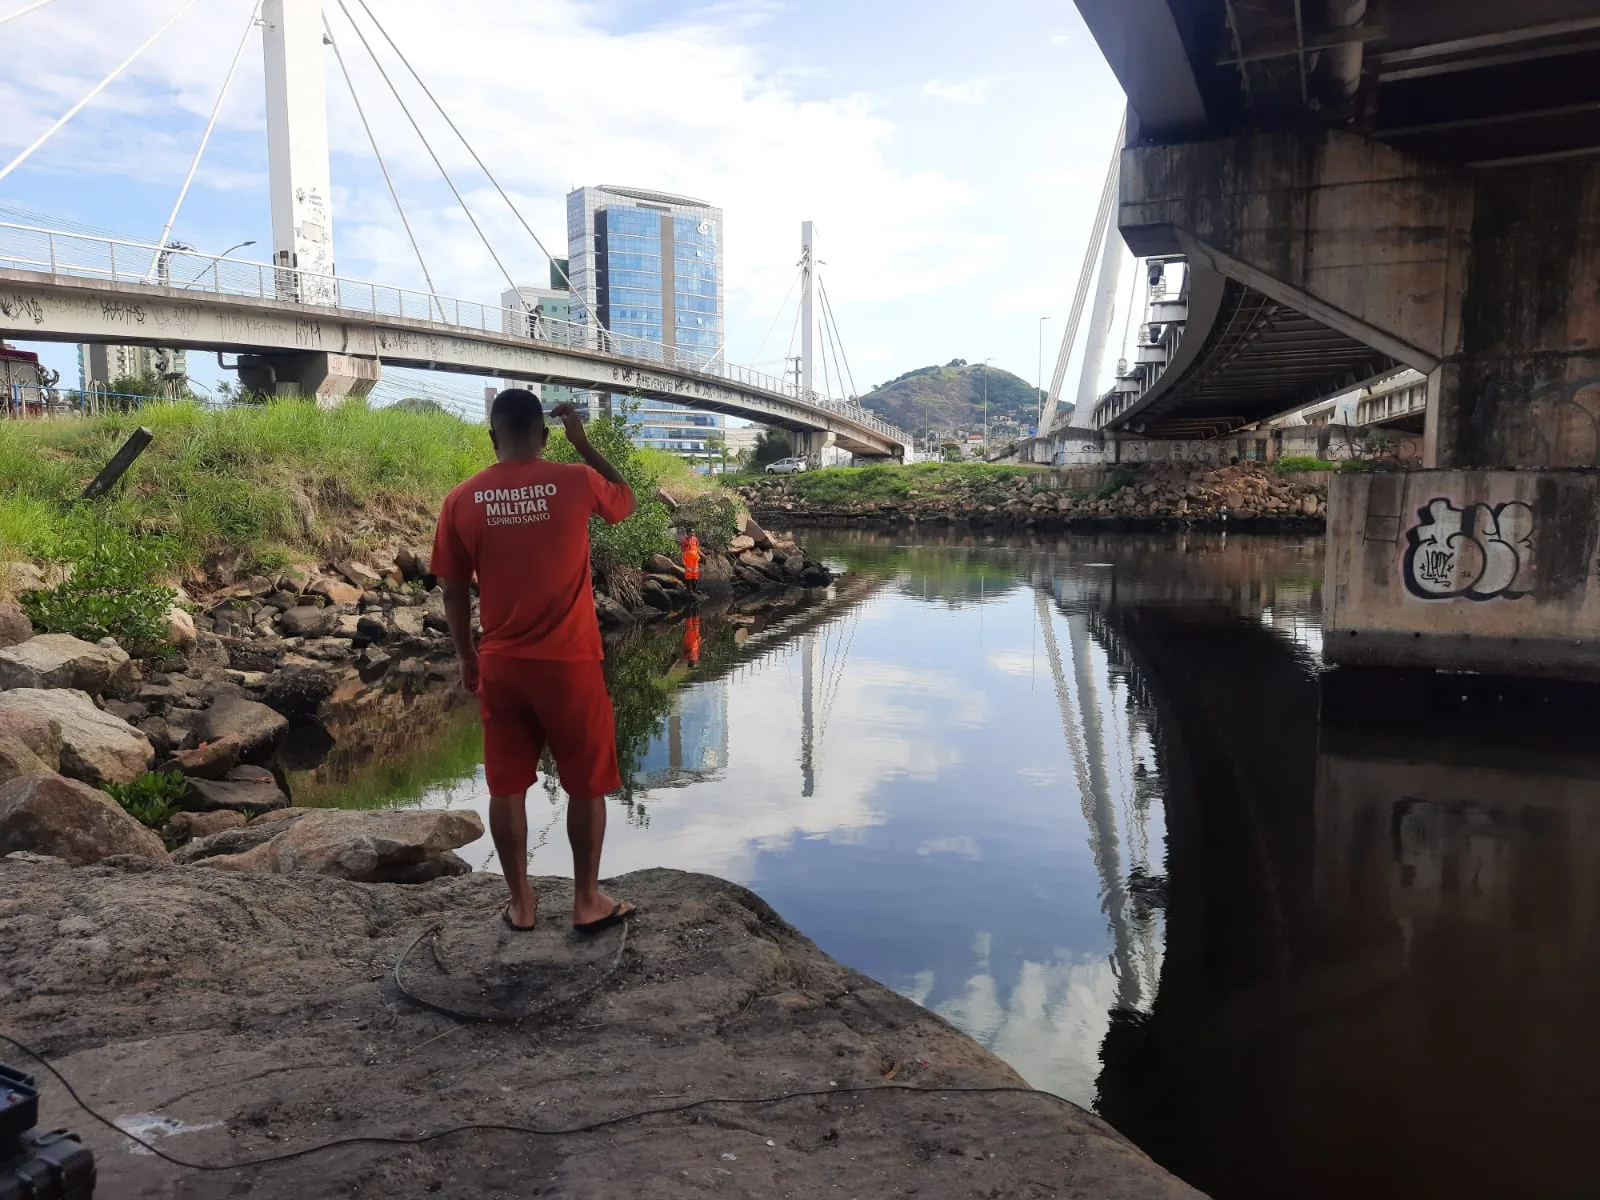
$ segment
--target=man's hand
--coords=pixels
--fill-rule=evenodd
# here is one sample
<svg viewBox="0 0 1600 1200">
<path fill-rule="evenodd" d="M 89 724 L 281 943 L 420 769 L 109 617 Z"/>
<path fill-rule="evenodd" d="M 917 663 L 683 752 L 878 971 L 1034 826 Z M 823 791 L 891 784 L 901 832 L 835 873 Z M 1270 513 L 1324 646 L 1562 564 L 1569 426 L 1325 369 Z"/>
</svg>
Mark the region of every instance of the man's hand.
<svg viewBox="0 0 1600 1200">
<path fill-rule="evenodd" d="M 460 658 L 460 670 L 462 686 L 468 694 L 476 695 L 478 691 L 480 682 L 480 672 L 478 656 L 474 653 Z"/>
<path fill-rule="evenodd" d="M 561 420 L 569 441 L 584 462 L 609 482 L 626 486 L 626 481 L 616 469 L 588 440 L 584 424 L 575 407 L 569 403 L 555 405 L 550 414 Z"/>
<path fill-rule="evenodd" d="M 562 422 L 564 430 L 570 442 L 577 446 L 581 440 L 586 440 L 586 433 L 583 421 L 575 406 L 570 403 L 561 403 L 552 408 L 552 415 Z"/>
</svg>

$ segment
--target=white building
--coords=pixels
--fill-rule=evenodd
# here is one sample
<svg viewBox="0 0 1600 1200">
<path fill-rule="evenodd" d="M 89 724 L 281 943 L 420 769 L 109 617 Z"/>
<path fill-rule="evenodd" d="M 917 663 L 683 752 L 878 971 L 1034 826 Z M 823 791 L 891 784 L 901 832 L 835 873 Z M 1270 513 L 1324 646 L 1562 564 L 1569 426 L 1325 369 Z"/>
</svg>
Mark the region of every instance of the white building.
<svg viewBox="0 0 1600 1200">
<path fill-rule="evenodd" d="M 187 354 L 185 350 L 131 345 L 85 344 L 79 347 L 80 390 L 113 391 L 111 384 L 120 379 L 156 379 L 166 385 L 173 395 L 181 392 L 187 382 Z"/>
</svg>

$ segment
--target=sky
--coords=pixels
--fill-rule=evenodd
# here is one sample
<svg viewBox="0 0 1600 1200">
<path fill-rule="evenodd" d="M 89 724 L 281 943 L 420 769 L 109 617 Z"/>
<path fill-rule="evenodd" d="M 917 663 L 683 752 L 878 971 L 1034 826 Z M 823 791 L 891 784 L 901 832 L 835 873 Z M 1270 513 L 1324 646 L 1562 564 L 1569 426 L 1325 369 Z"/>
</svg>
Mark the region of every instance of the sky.
<svg viewBox="0 0 1600 1200">
<path fill-rule="evenodd" d="M 1042 374 L 1050 375 L 1124 104 L 1119 87 L 1068 0 L 919 0 L 726 0 L 452 0 L 380 0 L 378 15 L 548 248 L 565 252 L 564 194 L 583 184 L 629 184 L 701 197 L 725 210 L 727 359 L 779 371 L 791 336 L 800 221 L 816 222 L 818 256 L 858 391 L 928 363 L 987 359 L 1032 381 L 1040 371 L 1039 317 L 1046 316 Z M 252 0 L 200 0 L 171 30 L 0 186 L 0 206 L 154 241 L 166 220 L 248 19 Z M 8 69 L 0 78 L 0 159 L 9 161 L 176 11 L 182 0 L 57 0 L 4 27 Z M 441 294 L 496 302 L 506 283 L 354 35 L 338 0 L 326 0 L 327 15 Z M 253 32 L 173 235 L 211 254 L 253 238 L 241 257 L 267 256 L 271 240 L 260 36 Z M 422 288 L 422 278 L 332 54 L 328 74 L 336 258 L 340 275 Z M 429 139 L 517 282 L 545 284 L 548 262 L 434 111 L 401 84 Z M 75 349 L 46 349 L 66 385 L 77 381 Z M 206 355 L 191 355 L 191 373 L 207 383 L 222 375 Z M 477 383 L 438 377 L 472 394 Z"/>
</svg>

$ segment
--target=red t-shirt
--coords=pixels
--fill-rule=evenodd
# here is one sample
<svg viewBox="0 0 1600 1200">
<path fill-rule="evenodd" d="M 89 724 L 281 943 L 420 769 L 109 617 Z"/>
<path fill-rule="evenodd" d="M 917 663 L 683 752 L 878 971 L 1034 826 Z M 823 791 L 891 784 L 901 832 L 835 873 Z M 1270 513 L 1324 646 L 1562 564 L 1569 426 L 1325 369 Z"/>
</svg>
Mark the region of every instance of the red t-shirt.
<svg viewBox="0 0 1600 1200">
<path fill-rule="evenodd" d="M 481 632 L 480 653 L 527 659 L 585 660 L 603 657 L 592 592 L 588 521 L 593 514 L 614 525 L 632 513 L 635 504 L 628 486 L 610 483 L 590 467 L 535 459 L 493 465 L 456 487 L 445 500 L 438 523 L 431 561 L 432 574 L 464 582 L 478 576 Z"/>
</svg>

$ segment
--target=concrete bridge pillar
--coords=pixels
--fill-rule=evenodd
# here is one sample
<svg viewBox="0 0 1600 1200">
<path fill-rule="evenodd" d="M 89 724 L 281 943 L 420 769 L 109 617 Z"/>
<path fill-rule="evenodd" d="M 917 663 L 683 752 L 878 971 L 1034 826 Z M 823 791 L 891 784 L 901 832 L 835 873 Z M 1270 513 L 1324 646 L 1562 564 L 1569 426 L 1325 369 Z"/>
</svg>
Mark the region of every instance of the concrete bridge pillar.
<svg viewBox="0 0 1600 1200">
<path fill-rule="evenodd" d="M 240 383 L 247 391 L 268 396 L 301 396 L 315 399 L 319 407 L 332 407 L 351 399 L 365 399 L 381 376 L 381 364 L 377 358 L 316 351 L 266 354 L 241 354 L 238 359 Z"/>
<path fill-rule="evenodd" d="M 1328 131 L 1303 135 L 1267 135 L 1125 151 L 1119 225 L 1136 254 L 1179 252 L 1429 374 L 1431 393 L 1421 472 L 1337 476 L 1331 489 L 1327 563 L 1325 655 L 1335 662 L 1600 678 L 1600 477 L 1589 472 L 1600 467 L 1600 162 L 1556 162 L 1467 173 L 1415 158 L 1352 134 Z"/>
<path fill-rule="evenodd" d="M 820 460 L 823 450 L 834 443 L 836 435 L 826 430 L 791 431 L 790 440 L 794 455 L 814 461 Z"/>
</svg>

